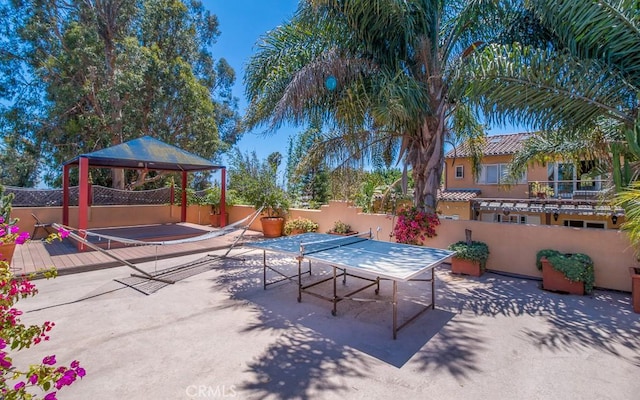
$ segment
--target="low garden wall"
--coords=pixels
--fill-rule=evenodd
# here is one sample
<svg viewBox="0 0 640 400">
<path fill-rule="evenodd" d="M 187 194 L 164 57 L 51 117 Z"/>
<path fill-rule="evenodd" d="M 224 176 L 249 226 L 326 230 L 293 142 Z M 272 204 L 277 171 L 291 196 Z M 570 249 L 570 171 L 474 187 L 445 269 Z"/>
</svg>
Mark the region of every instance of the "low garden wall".
<svg viewBox="0 0 640 400">
<path fill-rule="evenodd" d="M 441 220 L 441 225 L 436 228 L 437 236 L 426 240 L 425 246 L 445 248 L 450 244 L 465 238 L 465 229 L 473 230 L 472 238 L 487 243 L 491 252 L 487 265 L 488 270 L 539 278 L 541 274 L 535 266 L 536 252 L 542 249 L 555 249 L 562 252 L 585 253 L 594 260 L 596 287 L 625 291 L 632 291 L 628 267 L 637 265 L 634 251 L 624 233 L 617 230 L 610 230 L 540 225 L 502 224 L 467 220 Z M 318 210 L 291 209 L 288 218 L 305 217 L 319 224 L 319 232 L 327 232 L 337 220 L 347 223 L 356 231 L 365 232 L 371 229 L 375 238 L 386 241 L 394 239 L 390 236 L 395 220 L 392 216 L 377 214 L 362 214 L 359 208 L 350 206 L 344 202 L 332 202 Z M 168 223 L 180 222 L 180 210 L 179 206 L 146 205 L 142 206 L 94 206 L 89 210 L 89 228 Z M 20 224 L 21 230 L 32 231 L 34 221 L 30 214 L 35 213 L 42 222 L 61 222 L 62 207 L 40 207 L 36 208 L 14 208 L 11 216 L 21 218 Z M 189 206 L 187 214 L 187 222 L 208 225 L 209 209 L 204 206 Z M 253 207 L 243 206 L 229 207 L 229 222 L 239 221 L 254 211 Z M 70 225 L 75 226 L 77 209 L 72 207 L 70 211 Z M 261 231 L 260 222 L 257 218 L 250 228 Z"/>
</svg>

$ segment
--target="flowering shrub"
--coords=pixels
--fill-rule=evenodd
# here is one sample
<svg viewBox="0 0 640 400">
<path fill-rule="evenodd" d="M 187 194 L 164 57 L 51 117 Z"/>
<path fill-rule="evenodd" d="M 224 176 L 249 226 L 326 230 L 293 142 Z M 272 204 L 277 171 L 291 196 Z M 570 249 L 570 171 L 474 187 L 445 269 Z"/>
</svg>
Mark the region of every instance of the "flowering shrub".
<svg viewBox="0 0 640 400">
<path fill-rule="evenodd" d="M 23 313 L 14 306 L 21 299 L 35 296 L 38 292 L 35 285 L 31 282 L 32 276 L 14 277 L 7 261 L 0 261 L 0 399 L 34 399 L 39 398 L 31 392 L 35 388 L 39 388 L 46 393 L 42 399 L 47 400 L 55 400 L 57 392 L 65 386 L 69 386 L 79 378 L 84 377 L 86 373 L 78 361 L 72 361 L 69 367 L 57 365 L 56 355 L 45 356 L 38 364 L 30 365 L 27 370 L 22 370 L 15 366 L 9 352 L 25 349 L 50 339 L 50 332 L 55 325 L 54 321 L 46 321 L 41 325 L 35 325 L 27 326 L 20 321 L 20 317 Z M 2 222 L 5 232 L 2 236 L 2 240 L 13 240 L 18 244 L 22 244 L 25 236 L 20 234 L 8 224 L 4 224 L 5 218 Z M 47 239 L 48 242 L 68 236 L 68 232 L 60 229 L 60 233 L 51 234 Z M 56 273 L 55 268 L 43 273 L 46 278 L 55 277 Z"/>
<path fill-rule="evenodd" d="M 396 238 L 397 242 L 406 244 L 421 245 L 426 238 L 436 236 L 435 227 L 441 223 L 436 213 L 428 213 L 421 211 L 414 207 L 401 209 L 397 215 L 397 222 L 393 229 L 393 234 Z"/>
<path fill-rule="evenodd" d="M 0 215 L 0 244 L 8 244 L 15 243 L 20 245 L 24 243 L 28 240 L 30 236 L 28 232 L 20 232 L 19 227 L 14 223 L 17 223 L 17 220 L 7 220 L 4 216 Z"/>
<path fill-rule="evenodd" d="M 0 184 L 0 245 L 5 244 L 10 244 L 14 243 L 18 244 L 22 244 L 29 239 L 29 232 L 20 232 L 18 226 L 15 224 L 19 221 L 17 219 L 11 220 L 10 215 L 12 207 L 12 201 L 14 197 L 12 193 L 5 195 L 4 193 L 5 189 Z"/>
<path fill-rule="evenodd" d="M 37 292 L 36 287 L 27 279 L 14 279 L 6 262 L 0 262 L 0 282 L 1 287 L 0 316 L 0 390 L 3 399 L 33 399 L 38 398 L 27 390 L 36 387 L 46 392 L 44 400 L 56 400 L 56 394 L 62 387 L 71 385 L 78 378 L 84 377 L 86 373 L 78 361 L 71 362 L 70 366 L 56 366 L 57 362 L 55 355 L 45 356 L 40 363 L 32 365 L 26 370 L 19 370 L 12 362 L 9 352 L 24 349 L 50 339 L 49 333 L 56 324 L 46 320 L 41 326 L 35 325 L 27 326 L 20 322 L 19 316 L 23 313 L 12 306 L 20 299 L 34 296 Z"/>
</svg>

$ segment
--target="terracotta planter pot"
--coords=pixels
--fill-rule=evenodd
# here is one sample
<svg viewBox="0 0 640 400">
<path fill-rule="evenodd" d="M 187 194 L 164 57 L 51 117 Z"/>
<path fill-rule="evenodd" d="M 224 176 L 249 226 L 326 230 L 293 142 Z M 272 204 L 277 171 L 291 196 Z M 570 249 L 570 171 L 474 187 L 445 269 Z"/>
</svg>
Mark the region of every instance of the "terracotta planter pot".
<svg viewBox="0 0 640 400">
<path fill-rule="evenodd" d="M 220 227 L 221 223 L 220 225 L 221 214 L 216 214 L 210 213 L 210 225 L 213 227 Z M 227 212 L 226 215 L 226 220 L 229 221 L 229 217 Z"/>
<path fill-rule="evenodd" d="M 262 228 L 264 237 L 273 238 L 282 236 L 283 229 L 284 225 L 284 218 L 278 217 L 262 217 L 261 220 Z"/>
<path fill-rule="evenodd" d="M 466 259 L 459 258 L 454 256 L 451 262 L 451 269 L 452 273 L 469 275 L 478 277 L 482 275 L 484 272 L 481 267 L 479 261 L 474 261 Z"/>
<path fill-rule="evenodd" d="M 633 311 L 636 313 L 640 313 L 640 268 L 629 267 L 629 270 L 631 275 L 632 283 L 632 301 Z"/>
<path fill-rule="evenodd" d="M 0 259 L 1 261 L 5 261 L 9 264 L 11 264 L 16 245 L 15 243 L 10 243 L 12 244 L 4 244 L 0 245 Z"/>
<path fill-rule="evenodd" d="M 581 295 L 584 295 L 584 282 L 573 282 L 566 278 L 563 273 L 555 269 L 547 259 L 543 257 L 541 260 L 542 265 L 543 285 L 543 289 L 550 291 L 558 292 Z"/>
</svg>

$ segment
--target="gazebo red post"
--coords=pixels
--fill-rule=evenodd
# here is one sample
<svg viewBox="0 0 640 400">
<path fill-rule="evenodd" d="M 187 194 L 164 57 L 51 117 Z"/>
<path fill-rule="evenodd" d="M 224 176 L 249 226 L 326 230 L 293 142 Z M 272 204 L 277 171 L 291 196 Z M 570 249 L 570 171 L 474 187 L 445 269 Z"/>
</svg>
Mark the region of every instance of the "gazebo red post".
<svg viewBox="0 0 640 400">
<path fill-rule="evenodd" d="M 69 175 L 70 168 L 71 166 L 67 164 L 63 166 L 63 185 L 62 208 L 63 206 L 62 215 L 62 224 L 69 227 L 69 186 L 70 182 Z"/>
<path fill-rule="evenodd" d="M 89 198 L 89 159 L 86 157 L 79 157 L 79 188 L 78 211 L 78 228 L 80 232 L 87 230 L 88 226 Z M 78 250 L 84 250 L 84 245 L 78 242 Z"/>
<path fill-rule="evenodd" d="M 187 218 L 187 194 L 186 190 L 187 182 L 187 171 L 182 170 L 182 181 L 181 185 L 182 191 L 181 217 L 181 222 L 186 222 Z"/>
<path fill-rule="evenodd" d="M 227 224 L 226 209 L 226 168 L 222 166 L 221 171 L 221 185 L 220 208 L 221 212 L 220 219 L 220 226 L 224 228 Z"/>
</svg>

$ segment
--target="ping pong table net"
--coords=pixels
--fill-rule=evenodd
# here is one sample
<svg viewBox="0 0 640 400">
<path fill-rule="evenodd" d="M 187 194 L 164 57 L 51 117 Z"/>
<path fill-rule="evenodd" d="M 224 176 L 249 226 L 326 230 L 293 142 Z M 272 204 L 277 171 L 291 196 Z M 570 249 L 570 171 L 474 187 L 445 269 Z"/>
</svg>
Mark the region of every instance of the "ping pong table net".
<svg viewBox="0 0 640 400">
<path fill-rule="evenodd" d="M 300 255 L 302 256 L 350 245 L 372 239 L 372 235 L 371 232 L 360 234 L 322 240 L 303 243 L 300 244 Z"/>
</svg>

